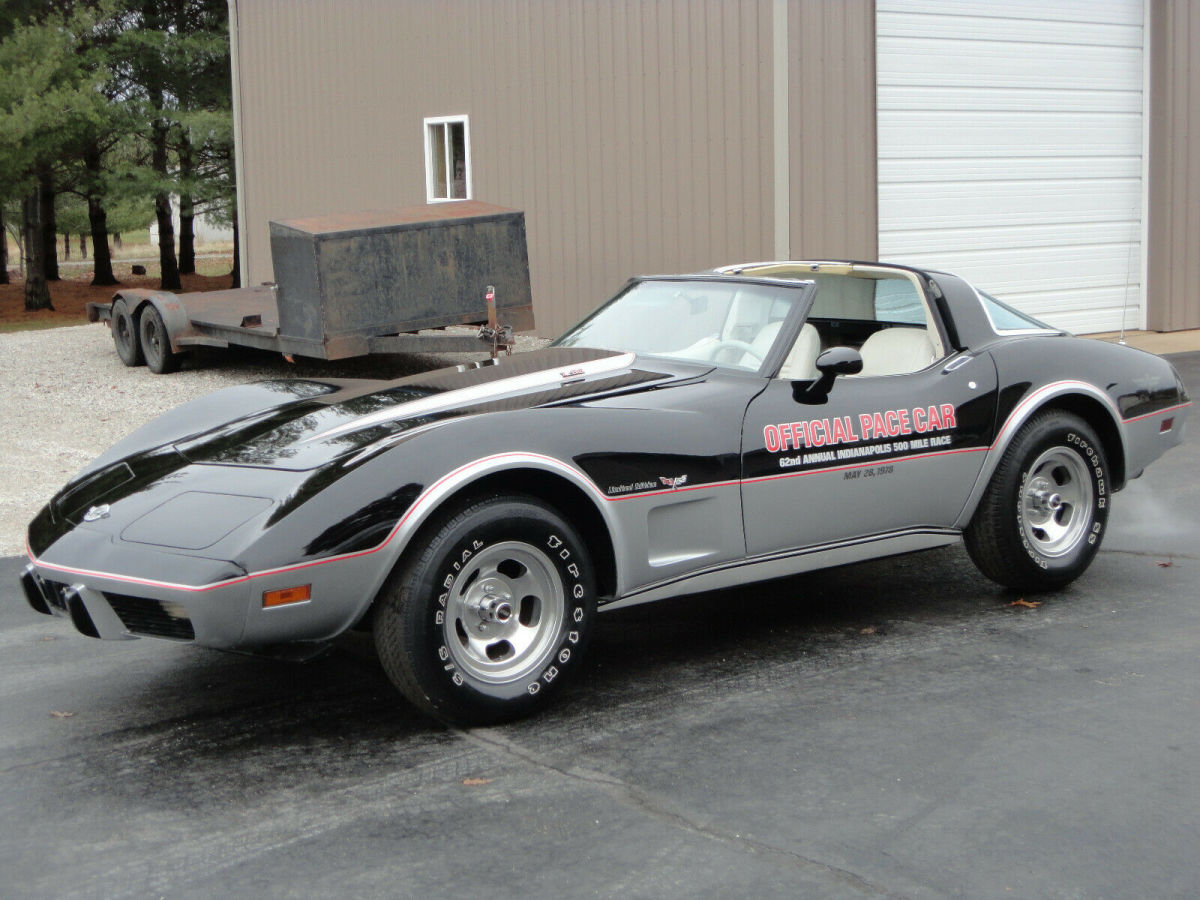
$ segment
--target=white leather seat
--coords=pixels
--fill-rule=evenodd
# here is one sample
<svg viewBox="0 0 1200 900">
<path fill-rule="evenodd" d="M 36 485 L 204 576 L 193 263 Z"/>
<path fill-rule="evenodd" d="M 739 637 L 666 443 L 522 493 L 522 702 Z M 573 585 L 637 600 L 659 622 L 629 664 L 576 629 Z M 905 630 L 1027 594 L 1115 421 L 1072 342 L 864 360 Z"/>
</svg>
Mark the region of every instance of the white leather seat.
<svg viewBox="0 0 1200 900">
<path fill-rule="evenodd" d="M 873 376 L 903 374 L 918 371 L 931 364 L 936 358 L 935 349 L 925 329 L 920 328 L 894 327 L 880 330 L 870 335 L 859 350 L 864 364 L 860 376 Z"/>
<path fill-rule="evenodd" d="M 814 366 L 821 349 L 821 341 L 817 331 L 813 325 L 806 323 L 803 327 L 781 368 L 779 377 L 788 380 L 809 380 L 819 378 L 819 373 Z"/>
</svg>

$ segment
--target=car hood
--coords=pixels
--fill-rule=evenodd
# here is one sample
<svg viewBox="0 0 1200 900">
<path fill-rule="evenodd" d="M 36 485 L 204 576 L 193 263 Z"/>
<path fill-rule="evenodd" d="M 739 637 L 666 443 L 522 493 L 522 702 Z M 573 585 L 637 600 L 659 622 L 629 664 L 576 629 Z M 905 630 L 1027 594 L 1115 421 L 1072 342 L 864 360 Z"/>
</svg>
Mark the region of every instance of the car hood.
<svg viewBox="0 0 1200 900">
<path fill-rule="evenodd" d="M 331 383 L 331 391 L 290 401 L 237 418 L 172 444 L 187 462 L 280 468 L 300 471 L 316 468 L 347 456 L 372 453 L 454 418 L 555 404 L 579 402 L 600 395 L 631 392 L 704 375 L 709 368 L 642 360 L 630 353 L 573 348 L 548 349 L 430 372 L 397 380 Z"/>
<path fill-rule="evenodd" d="M 633 406 L 643 391 L 703 379 L 713 367 L 606 351 L 572 348 L 549 349 L 387 381 L 319 379 L 266 382 L 228 388 L 184 404 L 132 433 L 68 483 L 29 525 L 29 551 L 41 554 L 72 530 L 109 537 L 113 542 L 168 547 L 174 552 L 232 560 L 241 552 L 220 543 L 243 525 L 273 508 L 267 527 L 385 451 L 424 431 L 447 426 L 456 419 L 619 396 Z M 400 502 L 413 485 L 404 485 L 388 501 Z"/>
</svg>

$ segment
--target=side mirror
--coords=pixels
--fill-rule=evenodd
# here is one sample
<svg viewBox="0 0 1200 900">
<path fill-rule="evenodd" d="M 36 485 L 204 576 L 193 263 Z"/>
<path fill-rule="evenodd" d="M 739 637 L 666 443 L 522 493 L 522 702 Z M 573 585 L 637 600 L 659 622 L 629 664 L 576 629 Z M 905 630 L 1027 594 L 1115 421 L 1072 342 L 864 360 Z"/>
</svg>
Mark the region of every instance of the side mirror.
<svg viewBox="0 0 1200 900">
<path fill-rule="evenodd" d="M 815 361 L 815 366 L 820 374 L 820 378 L 807 386 L 796 385 L 793 392 L 794 399 L 798 402 L 808 404 L 824 404 L 835 379 L 839 375 L 854 375 L 862 372 L 863 364 L 861 355 L 856 349 L 840 346 L 830 348 L 822 352 Z"/>
<path fill-rule="evenodd" d="M 830 348 L 822 352 L 815 361 L 815 367 L 822 375 L 822 382 L 827 376 L 831 383 L 836 375 L 852 375 L 860 373 L 863 367 L 862 355 L 856 350 L 849 347 L 840 346 Z"/>
</svg>

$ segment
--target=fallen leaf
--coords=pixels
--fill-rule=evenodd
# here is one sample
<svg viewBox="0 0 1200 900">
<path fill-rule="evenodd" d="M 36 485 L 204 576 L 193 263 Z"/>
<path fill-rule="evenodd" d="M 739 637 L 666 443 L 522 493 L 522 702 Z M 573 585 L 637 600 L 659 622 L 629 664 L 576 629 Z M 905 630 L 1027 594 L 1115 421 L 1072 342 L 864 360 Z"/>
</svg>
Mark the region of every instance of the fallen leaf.
<svg viewBox="0 0 1200 900">
<path fill-rule="evenodd" d="M 75 712 L 55 710 L 50 712 L 52 716 L 58 718 L 68 718 L 74 716 Z"/>
<path fill-rule="evenodd" d="M 1166 561 L 1157 561 L 1156 565 L 1161 568 L 1167 568 L 1173 566 L 1173 561 L 1168 560 Z"/>
<path fill-rule="evenodd" d="M 39 641 L 43 642 L 47 642 L 57 640 L 57 636 L 51 635 L 44 635 L 39 638 Z"/>
<path fill-rule="evenodd" d="M 874 626 L 868 626 L 860 630 L 860 634 L 865 635 L 875 634 L 877 630 Z"/>
<path fill-rule="evenodd" d="M 488 784 L 493 780 L 489 778 L 474 778 L 470 777 L 462 780 L 462 784 L 465 786 L 480 786 Z"/>
<path fill-rule="evenodd" d="M 1008 604 L 1013 607 L 1019 607 L 1035 609 L 1042 605 L 1042 601 L 1028 601 L 1023 598 L 1021 598 Z"/>
</svg>

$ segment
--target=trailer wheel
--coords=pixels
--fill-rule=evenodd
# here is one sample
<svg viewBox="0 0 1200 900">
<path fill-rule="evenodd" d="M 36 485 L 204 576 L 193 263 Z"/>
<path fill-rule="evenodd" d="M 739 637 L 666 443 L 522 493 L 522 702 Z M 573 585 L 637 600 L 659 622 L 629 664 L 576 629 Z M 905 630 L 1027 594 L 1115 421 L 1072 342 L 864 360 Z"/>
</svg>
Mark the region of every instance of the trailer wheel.
<svg viewBox="0 0 1200 900">
<path fill-rule="evenodd" d="M 140 318 L 139 329 L 141 347 L 147 367 L 156 374 L 166 374 L 176 371 L 179 367 L 181 356 L 171 350 L 170 341 L 162 315 L 153 305 L 147 305 Z"/>
<path fill-rule="evenodd" d="M 139 338 L 137 321 L 132 314 L 126 301 L 122 297 L 113 301 L 111 309 L 111 329 L 117 355 L 126 366 L 133 367 L 146 364 Z"/>
</svg>

